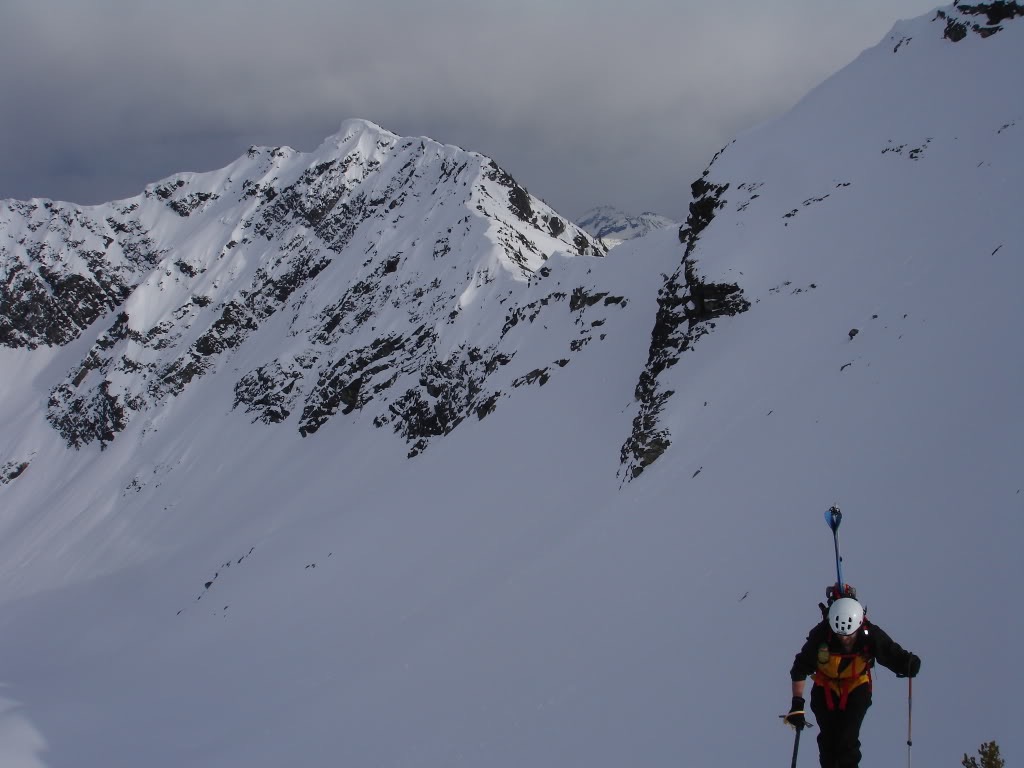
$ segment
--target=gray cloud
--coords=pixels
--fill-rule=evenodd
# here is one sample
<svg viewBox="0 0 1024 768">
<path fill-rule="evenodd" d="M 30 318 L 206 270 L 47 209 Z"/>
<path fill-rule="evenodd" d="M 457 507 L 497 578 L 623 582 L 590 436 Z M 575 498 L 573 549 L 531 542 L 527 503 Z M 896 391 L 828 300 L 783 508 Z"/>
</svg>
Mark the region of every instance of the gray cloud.
<svg viewBox="0 0 1024 768">
<path fill-rule="evenodd" d="M 570 217 L 600 203 L 682 217 L 690 185 L 714 153 L 737 133 L 791 106 L 810 88 L 882 38 L 897 18 L 919 15 L 933 8 L 933 0 L 779 0 L 770 4 L 755 0 L 636 0 L 628 5 L 608 0 L 377 0 L 373 3 L 251 0 L 5 0 L 0 9 L 0 198 L 40 196 L 91 203 L 137 194 L 145 184 L 179 170 L 208 170 L 228 164 L 254 142 L 312 150 L 347 117 L 364 117 L 402 135 L 424 135 L 490 155 L 533 192 Z"/>
</svg>

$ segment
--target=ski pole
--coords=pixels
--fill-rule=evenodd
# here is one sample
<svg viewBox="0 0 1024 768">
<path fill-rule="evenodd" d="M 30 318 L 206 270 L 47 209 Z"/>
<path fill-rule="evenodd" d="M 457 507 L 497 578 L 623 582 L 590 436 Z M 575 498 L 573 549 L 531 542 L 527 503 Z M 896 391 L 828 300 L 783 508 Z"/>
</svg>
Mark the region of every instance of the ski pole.
<svg viewBox="0 0 1024 768">
<path fill-rule="evenodd" d="M 840 553 L 838 535 L 838 531 L 842 518 L 842 513 L 838 506 L 834 505 L 825 513 L 825 519 L 833 533 L 837 573 L 837 583 L 840 596 L 845 588 L 845 584 L 842 573 L 842 559 Z"/>
<path fill-rule="evenodd" d="M 907 744 L 908 748 L 907 759 L 907 768 L 911 768 L 912 729 L 912 677 L 908 677 L 908 731 Z"/>
<path fill-rule="evenodd" d="M 791 724 L 790 727 L 793 727 L 796 732 L 793 752 L 792 761 L 792 768 L 796 768 L 798 751 L 800 736 L 800 732 L 805 728 L 810 728 L 814 727 L 812 723 L 806 721 L 803 728 L 797 728 Z M 787 715 L 779 715 L 779 718 L 783 720 L 786 724 L 790 724 L 786 721 Z"/>
</svg>

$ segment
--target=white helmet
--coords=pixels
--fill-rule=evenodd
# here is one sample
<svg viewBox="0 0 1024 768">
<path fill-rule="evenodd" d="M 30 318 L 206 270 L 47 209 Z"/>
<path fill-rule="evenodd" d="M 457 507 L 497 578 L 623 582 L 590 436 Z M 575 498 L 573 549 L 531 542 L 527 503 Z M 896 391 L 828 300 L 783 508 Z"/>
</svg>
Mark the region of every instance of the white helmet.
<svg viewBox="0 0 1024 768">
<path fill-rule="evenodd" d="M 854 634 L 861 626 L 864 620 L 864 609 L 858 601 L 852 598 L 840 598 L 833 603 L 828 612 L 828 622 L 833 631 L 838 635 L 847 636 Z"/>
</svg>

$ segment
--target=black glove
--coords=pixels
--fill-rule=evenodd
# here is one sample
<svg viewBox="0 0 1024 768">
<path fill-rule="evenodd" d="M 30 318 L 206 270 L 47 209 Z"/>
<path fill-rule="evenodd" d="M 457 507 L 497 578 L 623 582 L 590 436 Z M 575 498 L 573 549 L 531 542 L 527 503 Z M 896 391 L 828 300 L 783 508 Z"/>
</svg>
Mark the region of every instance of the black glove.
<svg viewBox="0 0 1024 768">
<path fill-rule="evenodd" d="M 910 677 L 911 678 L 916 677 L 920 670 L 921 662 L 919 657 L 912 653 L 909 653 L 907 659 L 906 672 L 897 673 L 897 677 L 902 678 Z"/>
<path fill-rule="evenodd" d="M 911 652 L 908 659 L 908 676 L 912 678 L 916 677 L 920 670 L 921 662 L 920 658 Z"/>
<path fill-rule="evenodd" d="M 805 701 L 803 697 L 793 696 L 790 711 L 784 718 L 784 722 L 793 727 L 798 731 L 806 727 L 805 708 Z"/>
</svg>

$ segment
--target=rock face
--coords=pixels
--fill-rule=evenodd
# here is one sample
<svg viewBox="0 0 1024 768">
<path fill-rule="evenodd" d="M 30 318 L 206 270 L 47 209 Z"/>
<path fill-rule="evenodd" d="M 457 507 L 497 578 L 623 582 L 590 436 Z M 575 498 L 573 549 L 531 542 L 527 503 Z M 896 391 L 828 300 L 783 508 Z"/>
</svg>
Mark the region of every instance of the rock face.
<svg viewBox="0 0 1024 768">
<path fill-rule="evenodd" d="M 955 11 L 936 10 L 937 18 L 946 20 L 944 38 L 954 42 L 959 42 L 971 34 L 988 37 L 1002 30 L 1002 22 L 1024 15 L 1024 7 L 1014 0 L 995 0 L 997 2 L 969 4 L 954 3 Z"/>
<path fill-rule="evenodd" d="M 254 147 L 228 168 L 204 174 L 181 174 L 151 186 L 134 199 L 89 208 L 47 201 L 0 203 L 0 345 L 31 348 L 64 345 L 82 336 L 93 340 L 81 360 L 50 393 L 46 418 L 70 446 L 105 445 L 127 428 L 137 413 L 155 410 L 171 398 L 184 396 L 212 371 L 230 371 L 235 378 L 233 407 L 266 424 L 289 424 L 303 436 L 313 435 L 336 415 L 369 410 L 374 424 L 392 429 L 409 442 L 411 455 L 423 450 L 431 438 L 448 433 L 467 417 L 484 418 L 527 371 L 495 377 L 516 355 L 505 339 L 522 322 L 545 312 L 571 312 L 568 290 L 551 278 L 550 257 L 603 257 L 605 246 L 536 199 L 487 157 L 426 139 L 401 138 L 365 121 L 350 121 L 312 153 Z M 565 340 L 565 359 L 591 336 Z M 602 304 L 599 312 L 615 312 L 616 304 Z"/>
<path fill-rule="evenodd" d="M 0 208 L 0 232 L 7 236 L 0 241 L 0 262 L 4 278 L 0 286 L 0 345 L 35 349 L 41 345 L 62 345 L 77 337 L 84 329 L 125 300 L 131 291 L 162 257 L 159 250 L 140 221 L 138 203 L 112 204 L 92 212 L 50 201 L 6 201 Z"/>
<path fill-rule="evenodd" d="M 639 407 L 633 422 L 633 432 L 621 448 L 620 457 L 623 470 L 628 480 L 637 477 L 671 445 L 670 432 L 660 426 L 658 418 L 666 402 L 675 393 L 660 386 L 659 377 L 664 371 L 679 362 L 681 356 L 699 339 L 715 327 L 715 318 L 733 315 L 746 311 L 751 305 L 736 283 L 707 283 L 698 273 L 692 257 L 701 233 L 712 221 L 717 210 L 724 205 L 723 197 L 729 184 L 716 185 L 708 182 L 709 168 L 700 179 L 691 185 L 693 199 L 689 206 L 689 217 L 679 232 L 679 238 L 684 247 L 683 259 L 678 269 L 667 278 L 658 295 L 658 308 L 646 366 L 640 376 L 635 392 Z"/>
</svg>

